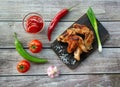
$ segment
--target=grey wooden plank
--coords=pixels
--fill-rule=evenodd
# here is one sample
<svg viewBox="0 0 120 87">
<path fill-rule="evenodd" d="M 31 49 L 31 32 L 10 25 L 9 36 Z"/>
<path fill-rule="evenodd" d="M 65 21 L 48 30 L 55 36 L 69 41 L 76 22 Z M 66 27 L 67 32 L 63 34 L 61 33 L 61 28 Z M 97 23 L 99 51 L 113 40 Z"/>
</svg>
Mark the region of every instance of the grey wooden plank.
<svg viewBox="0 0 120 87">
<path fill-rule="evenodd" d="M 14 39 L 13 35 L 15 31 L 16 32 L 18 33 L 18 37 L 25 47 L 26 47 L 29 41 L 33 39 L 38 39 L 42 41 L 44 47 L 50 47 L 50 45 L 58 36 L 59 35 L 70 26 L 73 22 L 59 22 L 52 34 L 52 41 L 50 42 L 48 41 L 47 36 L 47 30 L 49 23 L 50 22 L 45 22 L 45 27 L 43 31 L 41 33 L 37 34 L 29 34 L 25 32 L 22 26 L 22 23 L 20 22 L 0 22 L 0 48 L 14 48 Z M 101 22 L 106 29 L 107 29 L 110 34 L 110 38 L 108 38 L 108 39 L 104 45 L 104 47 L 120 47 L 120 34 L 119 36 L 120 32 L 120 22 Z"/>
<path fill-rule="evenodd" d="M 94 10 L 98 19 L 102 21 L 115 20 L 120 20 L 120 15 L 119 17 L 120 11 L 120 1 L 118 0 L 87 0 L 79 1 L 81 0 L 66 0 L 68 1 L 58 0 L 57 1 L 55 0 L 25 0 L 0 0 L 1 4 L 0 2 L 0 20 L 14 20 L 21 21 L 25 14 L 29 13 L 30 12 L 37 12 L 42 14 L 46 21 L 50 21 L 58 11 L 65 7 L 69 8 L 70 7 L 74 5 L 79 3 L 79 6 L 78 6 L 71 12 L 65 17 L 64 17 L 63 21 L 72 21 L 76 20 L 76 19 L 84 14 L 87 10 L 89 6 L 93 7 Z"/>
<path fill-rule="evenodd" d="M 120 82 L 120 75 L 61 75 L 60 77 L 53 79 L 50 78 L 46 76 L 19 76 L 11 77 L 13 76 L 9 77 L 0 77 L 0 81 L 1 87 L 119 87 L 120 85 L 119 80 Z"/>
<path fill-rule="evenodd" d="M 15 49 L 0 49 L 0 75 L 37 75 L 38 74 L 42 75 L 46 74 L 48 66 L 54 65 L 58 67 L 59 70 L 60 68 L 61 74 L 83 74 L 105 73 L 120 73 L 120 48 L 103 48 L 103 52 L 102 53 L 98 53 L 98 51 L 96 51 L 80 64 L 76 69 L 72 70 L 67 67 L 62 61 L 60 61 L 56 54 L 50 49 L 43 49 L 41 53 L 37 54 L 31 54 L 35 56 L 48 59 L 49 62 L 45 64 L 37 64 L 31 63 L 31 68 L 27 73 L 23 74 L 18 73 L 16 69 L 16 66 L 19 61 L 23 59 L 17 52 Z"/>
</svg>

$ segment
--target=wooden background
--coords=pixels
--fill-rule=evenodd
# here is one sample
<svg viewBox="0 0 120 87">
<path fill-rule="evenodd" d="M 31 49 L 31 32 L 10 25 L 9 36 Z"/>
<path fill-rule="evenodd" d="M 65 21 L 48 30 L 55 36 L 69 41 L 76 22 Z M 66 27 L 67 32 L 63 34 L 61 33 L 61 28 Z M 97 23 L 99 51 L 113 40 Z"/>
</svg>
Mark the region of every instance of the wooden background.
<svg viewBox="0 0 120 87">
<path fill-rule="evenodd" d="M 120 32 L 120 0 L 0 0 L 0 87 L 120 87 Z M 97 50 L 77 67 L 76 69 L 72 70 L 69 69 L 66 65 L 61 62 L 57 56 L 50 47 L 51 42 L 54 40 L 68 27 L 84 14 L 87 10 L 90 5 L 93 8 L 97 18 L 109 32 L 110 33 L 110 37 L 103 46 L 103 52 L 99 53 Z M 21 41 L 23 44 L 25 49 L 29 52 L 27 48 L 29 47 L 27 45 L 30 40 L 34 39 L 38 39 L 42 41 L 44 46 L 42 52 L 38 54 L 31 54 L 40 57 L 44 57 L 48 59 L 50 63 L 44 64 L 35 64 L 31 63 L 31 69 L 26 73 L 22 74 L 17 72 L 16 68 L 16 64 L 21 60 L 23 59 L 17 52 L 15 49 L 14 42 L 13 34 L 14 32 L 18 32 L 18 37 Z M 44 18 L 45 22 L 45 26 L 44 30 L 40 33 L 35 35 L 26 33 L 23 28 L 22 25 L 22 20 L 25 15 L 30 12 L 37 12 L 41 14 Z M 80 4 L 71 11 L 71 12 L 60 21 L 52 35 L 52 40 L 50 43 L 47 39 L 46 31 L 51 20 L 55 15 L 58 12 L 63 8 L 66 7 L 70 7 L 76 4 L 78 3 Z M 60 69 L 61 73 L 60 77 L 53 79 L 49 78 L 46 72 L 47 68 L 51 65 L 55 65 Z"/>
</svg>

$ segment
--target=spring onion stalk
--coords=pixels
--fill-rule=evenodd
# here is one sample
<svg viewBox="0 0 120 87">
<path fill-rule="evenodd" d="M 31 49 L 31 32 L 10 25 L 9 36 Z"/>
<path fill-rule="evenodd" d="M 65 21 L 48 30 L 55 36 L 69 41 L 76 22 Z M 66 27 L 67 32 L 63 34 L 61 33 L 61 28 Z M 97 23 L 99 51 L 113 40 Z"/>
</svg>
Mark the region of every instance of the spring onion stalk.
<svg viewBox="0 0 120 87">
<path fill-rule="evenodd" d="M 102 52 L 102 47 L 99 35 L 98 31 L 98 27 L 95 15 L 91 7 L 90 6 L 87 12 L 87 15 L 93 27 L 97 38 L 98 46 L 98 51 L 101 52 Z"/>
</svg>

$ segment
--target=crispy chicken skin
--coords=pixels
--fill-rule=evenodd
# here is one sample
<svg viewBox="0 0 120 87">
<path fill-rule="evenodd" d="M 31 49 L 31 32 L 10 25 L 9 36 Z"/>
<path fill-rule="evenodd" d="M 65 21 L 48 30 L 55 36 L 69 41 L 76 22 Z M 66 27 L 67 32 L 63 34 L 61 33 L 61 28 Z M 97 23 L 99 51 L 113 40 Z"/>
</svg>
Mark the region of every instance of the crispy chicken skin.
<svg viewBox="0 0 120 87">
<path fill-rule="evenodd" d="M 87 27 L 85 25 L 81 25 L 76 23 L 72 25 L 74 26 L 73 27 L 68 29 L 67 30 L 66 32 L 58 37 L 57 40 L 64 43 L 68 43 L 67 52 L 70 53 L 74 52 L 74 58 L 78 61 L 80 61 L 80 56 L 82 53 L 83 52 L 87 52 L 92 49 L 92 45 L 94 37 L 94 35 L 92 31 Z M 84 40 L 83 38 L 79 35 L 84 35 Z"/>
<path fill-rule="evenodd" d="M 85 41 L 85 45 L 88 50 L 91 50 L 92 46 L 91 48 L 91 44 L 93 43 L 94 35 L 92 31 L 87 27 L 85 25 L 75 24 L 72 26 L 75 28 L 75 32 L 79 34 L 81 34 L 85 36 L 84 43 Z"/>
</svg>

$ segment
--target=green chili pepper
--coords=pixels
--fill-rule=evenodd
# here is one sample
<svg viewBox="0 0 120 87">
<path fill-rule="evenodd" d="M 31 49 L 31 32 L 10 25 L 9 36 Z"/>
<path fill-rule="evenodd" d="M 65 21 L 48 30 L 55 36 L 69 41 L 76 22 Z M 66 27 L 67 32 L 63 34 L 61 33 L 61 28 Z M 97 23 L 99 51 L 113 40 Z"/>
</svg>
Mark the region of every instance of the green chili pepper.
<svg viewBox="0 0 120 87">
<path fill-rule="evenodd" d="M 14 32 L 15 42 L 16 49 L 21 56 L 25 59 L 32 62 L 37 63 L 44 63 L 48 62 L 47 59 L 41 58 L 36 57 L 31 55 L 25 50 L 24 50 L 22 45 L 20 41 L 18 40 L 16 32 L 15 34 Z"/>
</svg>

